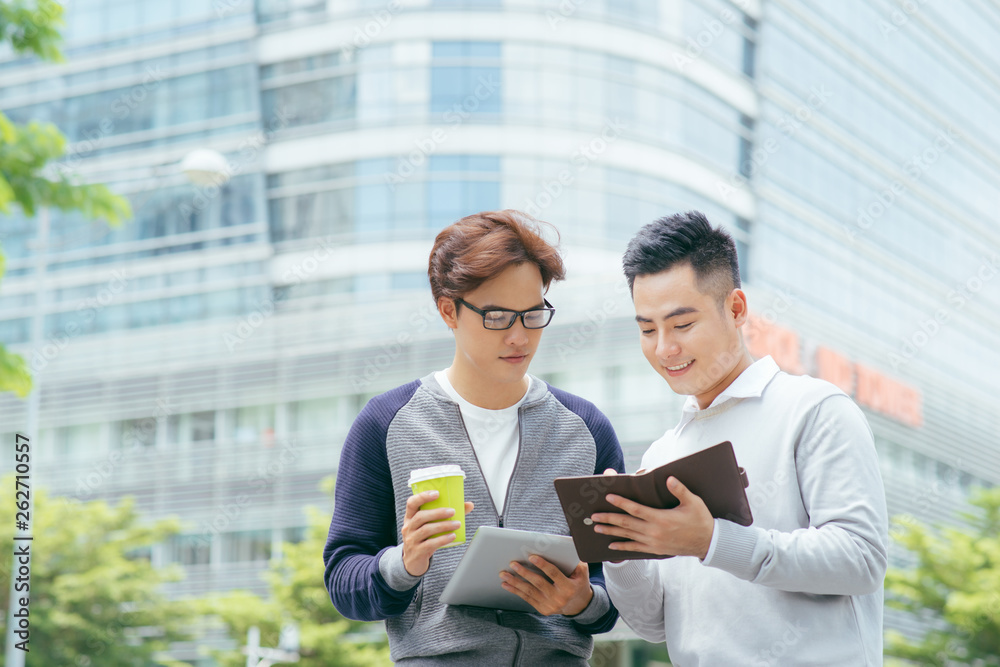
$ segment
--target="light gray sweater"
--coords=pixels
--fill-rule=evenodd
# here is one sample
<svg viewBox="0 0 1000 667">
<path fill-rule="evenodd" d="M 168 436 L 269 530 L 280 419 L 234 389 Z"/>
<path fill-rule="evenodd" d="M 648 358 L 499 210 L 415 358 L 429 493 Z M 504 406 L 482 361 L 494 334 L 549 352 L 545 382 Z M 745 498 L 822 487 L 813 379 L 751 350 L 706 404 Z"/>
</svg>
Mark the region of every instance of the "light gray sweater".
<svg viewBox="0 0 1000 667">
<path fill-rule="evenodd" d="M 844 393 L 826 381 L 783 373 L 769 356 L 748 367 L 707 409 L 701 410 L 689 399 L 679 425 L 649 447 L 641 467 L 652 468 L 726 440 L 732 441 L 739 465 L 746 469 L 750 485 L 747 492 L 755 522 L 747 527 L 716 518 L 712 544 L 704 561 L 690 557 L 605 564 L 607 589 L 625 622 L 647 641 L 666 642 L 672 663 L 680 667 L 748 665 L 882 665 L 883 580 L 887 563 L 887 509 L 871 431 L 861 410 Z"/>
</svg>

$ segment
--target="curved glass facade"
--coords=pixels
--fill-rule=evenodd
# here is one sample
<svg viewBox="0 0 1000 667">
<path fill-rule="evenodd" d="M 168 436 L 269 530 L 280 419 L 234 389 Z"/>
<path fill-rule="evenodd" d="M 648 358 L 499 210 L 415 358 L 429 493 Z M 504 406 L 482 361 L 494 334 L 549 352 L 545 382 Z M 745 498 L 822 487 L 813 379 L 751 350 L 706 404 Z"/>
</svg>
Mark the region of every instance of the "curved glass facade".
<svg viewBox="0 0 1000 667">
<path fill-rule="evenodd" d="M 258 576 L 282 539 L 302 539 L 304 505 L 325 503 L 315 483 L 337 469 L 339 443 L 367 398 L 448 363 L 452 344 L 432 305 L 426 282 L 426 253 L 440 228 L 471 212 L 512 206 L 557 225 L 571 276 L 549 294 L 559 311 L 532 371 L 593 401 L 611 417 L 633 468 L 647 445 L 674 422 L 680 402 L 637 352 L 631 306 L 619 274 L 621 249 L 640 225 L 668 213 L 699 208 L 735 236 L 756 327 L 754 354 L 772 353 L 786 369 L 842 381 L 870 417 L 883 465 L 891 512 L 909 512 L 919 488 L 936 482 L 943 502 L 919 518 L 948 519 L 973 486 L 1000 483 L 1000 456 L 982 445 L 1000 429 L 994 409 L 1000 232 L 995 220 L 1000 183 L 998 15 L 973 3 L 941 9 L 928 3 L 796 2 L 789 0 L 544 0 L 424 0 L 399 8 L 371 0 L 346 3 L 218 0 L 212 3 L 80 0 L 67 9 L 67 65 L 48 66 L 0 55 L 0 105 L 14 121 L 51 120 L 72 144 L 60 169 L 108 184 L 131 199 L 136 219 L 117 230 L 53 210 L 44 274 L 36 273 L 37 222 L 16 214 L 3 218 L 0 239 L 9 267 L 0 292 L 0 339 L 29 356 L 44 388 L 39 469 L 54 492 L 86 499 L 131 494 L 150 516 L 179 514 L 196 527 L 150 554 L 157 563 L 182 563 L 188 575 L 172 592 L 261 586 Z M 224 531 L 211 528 L 220 508 L 242 491 L 256 467 L 290 451 L 293 463 Z M 178 170 L 188 151 L 208 147 L 225 155 L 230 178 L 224 183 L 194 187 Z M 0 424 L 22 424 L 24 405 L 0 395 Z M 110 476 L 87 477 L 112 455 L 119 461 Z M 35 314 L 43 318 L 43 341 L 30 341 Z M 887 624 L 911 630 L 908 619 L 888 613 Z"/>
</svg>

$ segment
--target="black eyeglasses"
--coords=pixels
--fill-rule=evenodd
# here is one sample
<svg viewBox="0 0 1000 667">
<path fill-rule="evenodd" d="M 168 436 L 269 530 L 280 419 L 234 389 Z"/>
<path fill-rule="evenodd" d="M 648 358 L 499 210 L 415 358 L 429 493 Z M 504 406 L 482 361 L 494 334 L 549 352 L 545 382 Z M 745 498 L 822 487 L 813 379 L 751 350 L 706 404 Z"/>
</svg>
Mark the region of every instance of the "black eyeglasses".
<svg viewBox="0 0 1000 667">
<path fill-rule="evenodd" d="M 537 329 L 544 328 L 551 322 L 555 309 L 548 301 L 543 299 L 545 306 L 524 311 L 515 311 L 507 309 L 500 309 L 482 310 L 461 299 L 456 299 L 456 303 L 459 303 L 482 316 L 484 328 L 491 330 L 504 330 L 512 327 L 517 317 L 520 316 L 523 326 L 527 329 Z"/>
</svg>

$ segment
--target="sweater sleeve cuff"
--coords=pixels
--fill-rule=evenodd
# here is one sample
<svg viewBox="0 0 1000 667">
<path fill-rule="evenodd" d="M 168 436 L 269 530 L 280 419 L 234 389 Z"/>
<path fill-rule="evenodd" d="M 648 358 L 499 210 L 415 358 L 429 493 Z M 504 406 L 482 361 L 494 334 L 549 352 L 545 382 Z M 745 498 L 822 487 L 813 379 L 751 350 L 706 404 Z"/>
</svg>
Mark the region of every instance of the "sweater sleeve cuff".
<svg viewBox="0 0 1000 667">
<path fill-rule="evenodd" d="M 581 612 L 575 616 L 567 617 L 575 622 L 582 625 L 591 625 L 597 623 L 610 609 L 610 599 L 606 590 L 600 585 L 592 584 L 593 595 L 591 600 L 587 607 Z"/>
<path fill-rule="evenodd" d="M 705 558 L 700 560 L 704 564 L 709 563 L 712 559 L 718 542 L 719 530 L 718 526 L 720 519 L 715 518 L 714 521 L 712 537 L 710 541 L 710 545 L 707 551 Z"/>
<path fill-rule="evenodd" d="M 716 520 L 713 536 L 714 552 L 712 546 L 703 562 L 704 565 L 717 568 L 728 572 L 741 579 L 749 581 L 755 577 L 759 568 L 753 564 L 753 556 L 761 531 L 757 528 L 750 526 L 744 527 L 727 520 Z"/>
<path fill-rule="evenodd" d="M 641 560 L 627 560 L 620 563 L 604 562 L 603 567 L 606 581 L 610 587 L 612 583 L 617 590 L 625 590 L 636 588 L 648 591 L 649 585 L 649 577 L 647 571 L 647 561 Z"/>
<path fill-rule="evenodd" d="M 410 575 L 405 568 L 402 556 L 402 546 L 398 545 L 385 550 L 379 560 L 378 566 L 381 576 L 392 589 L 402 592 L 412 589 L 419 584 L 421 577 Z"/>
</svg>

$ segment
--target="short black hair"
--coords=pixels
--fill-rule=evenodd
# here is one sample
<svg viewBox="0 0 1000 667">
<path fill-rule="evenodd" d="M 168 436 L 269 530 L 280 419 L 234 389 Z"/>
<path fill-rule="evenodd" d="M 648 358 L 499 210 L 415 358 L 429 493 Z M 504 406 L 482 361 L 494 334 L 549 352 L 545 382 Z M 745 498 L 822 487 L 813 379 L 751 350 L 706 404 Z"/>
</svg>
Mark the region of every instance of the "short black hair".
<svg viewBox="0 0 1000 667">
<path fill-rule="evenodd" d="M 730 234 L 720 227 L 713 228 L 703 213 L 693 210 L 661 218 L 642 227 L 629 243 L 623 258 L 623 267 L 631 294 L 636 276 L 649 275 L 668 270 L 685 262 L 690 263 L 695 273 L 698 289 L 703 293 L 715 295 L 721 305 L 732 290 L 741 287 L 739 265 L 735 244 Z"/>
</svg>

